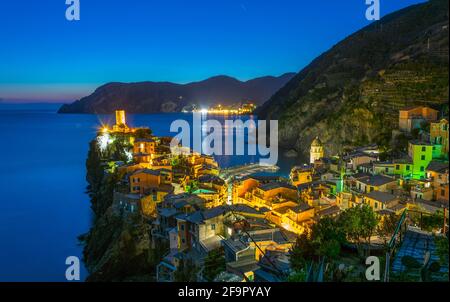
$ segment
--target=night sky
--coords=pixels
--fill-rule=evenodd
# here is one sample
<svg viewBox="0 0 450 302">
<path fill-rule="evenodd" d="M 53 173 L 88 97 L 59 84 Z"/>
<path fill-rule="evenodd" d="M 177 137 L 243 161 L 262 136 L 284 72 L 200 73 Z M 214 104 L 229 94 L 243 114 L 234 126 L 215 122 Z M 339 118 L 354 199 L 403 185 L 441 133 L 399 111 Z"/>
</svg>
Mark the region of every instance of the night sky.
<svg viewBox="0 0 450 302">
<path fill-rule="evenodd" d="M 350 34 L 371 22 L 365 19 L 366 0 L 333 1 L 329 0 L 207 0 L 129 0 L 125 1 L 101 0 L 81 0 L 81 21 L 68 22 L 65 18 L 66 0 L 45 0 L 23 1 L 0 0 L 0 101 L 70 101 L 90 93 L 98 86 L 111 81 L 131 82 L 140 81 L 169 81 L 183 83 L 200 80 L 216 75 L 225 74 L 243 80 L 266 75 L 279 75 L 286 72 L 299 71 L 313 59 Z M 381 16 L 399 9 L 423 1 L 411 0 L 381 0 Z"/>
</svg>

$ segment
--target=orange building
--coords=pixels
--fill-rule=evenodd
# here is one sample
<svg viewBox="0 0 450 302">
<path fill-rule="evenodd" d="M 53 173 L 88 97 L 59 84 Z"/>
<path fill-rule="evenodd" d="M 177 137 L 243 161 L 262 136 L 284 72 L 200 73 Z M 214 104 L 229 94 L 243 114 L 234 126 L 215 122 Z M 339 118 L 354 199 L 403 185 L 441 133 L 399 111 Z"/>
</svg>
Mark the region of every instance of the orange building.
<svg viewBox="0 0 450 302">
<path fill-rule="evenodd" d="M 420 124 L 424 121 L 433 122 L 438 119 L 438 111 L 431 108 L 422 106 L 407 108 L 400 110 L 399 115 L 399 129 L 406 132 L 411 132 L 413 129 L 420 128 Z"/>
<path fill-rule="evenodd" d="M 427 180 L 431 182 L 431 186 L 433 189 L 433 199 L 444 202 L 448 204 L 449 200 L 449 168 L 447 163 L 438 162 L 433 160 L 428 166 L 426 171 L 427 173 Z"/>
<path fill-rule="evenodd" d="M 139 194 L 144 194 L 148 193 L 148 191 L 152 189 L 157 188 L 162 185 L 170 185 L 172 178 L 172 171 L 164 169 L 158 170 L 143 169 L 135 171 L 129 178 L 130 193 Z"/>
<path fill-rule="evenodd" d="M 280 182 L 270 182 L 268 183 L 262 184 L 255 188 L 252 192 L 252 204 L 258 207 L 266 207 L 270 209 L 277 207 L 277 204 L 282 204 L 291 201 L 298 202 L 298 192 L 296 188 L 288 184 Z"/>
<path fill-rule="evenodd" d="M 152 163 L 153 158 L 155 157 L 156 149 L 156 142 L 152 139 L 137 139 L 134 141 L 133 148 L 133 157 L 135 162 L 138 163 Z"/>
<path fill-rule="evenodd" d="M 314 217 L 315 213 L 315 209 L 307 204 L 305 203 L 298 203 L 290 202 L 285 205 L 281 207 L 278 207 L 267 213 L 267 219 L 272 222 L 279 226 L 289 231 L 299 235 L 303 233 L 308 224 L 311 222 Z"/>
<path fill-rule="evenodd" d="M 250 199 L 248 195 L 250 195 L 252 190 L 257 187 L 260 183 L 259 181 L 253 178 L 249 177 L 242 180 L 236 181 L 233 183 L 232 190 L 232 196 L 233 204 L 241 203 L 245 203 L 244 200 L 246 200 Z"/>
</svg>

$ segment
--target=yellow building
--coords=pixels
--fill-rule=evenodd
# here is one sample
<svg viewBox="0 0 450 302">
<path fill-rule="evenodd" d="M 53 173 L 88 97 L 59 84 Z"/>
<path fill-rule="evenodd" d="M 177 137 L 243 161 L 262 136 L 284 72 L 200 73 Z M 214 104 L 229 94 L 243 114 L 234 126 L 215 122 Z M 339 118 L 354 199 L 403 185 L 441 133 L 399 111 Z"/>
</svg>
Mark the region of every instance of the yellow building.
<svg viewBox="0 0 450 302">
<path fill-rule="evenodd" d="M 339 208 L 344 209 L 350 208 L 351 206 L 350 207 L 353 198 L 353 194 L 348 192 L 338 192 L 336 196 L 336 204 Z"/>
<path fill-rule="evenodd" d="M 437 145 L 441 145 L 441 153 L 442 157 L 448 157 L 449 149 L 449 134 L 448 121 L 449 120 L 443 119 L 438 122 L 430 124 L 430 139 L 432 144 Z"/>
<path fill-rule="evenodd" d="M 255 179 L 250 177 L 249 177 L 244 178 L 244 179 L 233 182 L 232 189 L 232 200 L 233 204 L 240 204 L 238 203 L 250 204 L 251 199 L 251 194 L 252 190 L 256 188 L 260 183 L 259 181 Z"/>
<path fill-rule="evenodd" d="M 290 178 L 292 185 L 296 186 L 307 183 L 312 182 L 313 177 L 314 169 L 312 166 L 308 166 L 304 165 L 306 166 L 297 166 L 293 168 L 292 169 L 290 173 Z"/>
<path fill-rule="evenodd" d="M 275 209 L 267 213 L 267 219 L 272 222 L 286 230 L 294 233 L 298 235 L 302 234 L 306 230 L 307 226 L 312 220 L 315 214 L 315 209 L 307 204 L 305 203 L 290 203 L 286 205 Z"/>
<path fill-rule="evenodd" d="M 313 164 L 314 164 L 315 161 L 320 159 L 324 157 L 324 148 L 322 143 L 319 138 L 320 137 L 316 137 L 313 141 L 310 148 L 310 163 Z"/>
<path fill-rule="evenodd" d="M 288 184 L 279 182 L 270 182 L 268 183 L 262 184 L 255 188 L 252 192 L 252 205 L 256 207 L 266 207 L 270 209 L 274 208 L 283 204 L 287 202 L 298 202 L 298 193 L 296 188 Z"/>
<path fill-rule="evenodd" d="M 364 193 L 369 193 L 375 191 L 388 192 L 393 193 L 397 188 L 397 180 L 393 178 L 381 175 L 374 175 L 368 176 L 356 179 L 356 188 L 359 192 Z"/>
<path fill-rule="evenodd" d="M 399 203 L 399 198 L 391 194 L 384 192 L 377 191 L 373 191 L 364 195 L 363 199 L 363 203 L 369 205 L 374 211 L 378 211 L 388 209 L 395 209 L 395 208 Z"/>
</svg>

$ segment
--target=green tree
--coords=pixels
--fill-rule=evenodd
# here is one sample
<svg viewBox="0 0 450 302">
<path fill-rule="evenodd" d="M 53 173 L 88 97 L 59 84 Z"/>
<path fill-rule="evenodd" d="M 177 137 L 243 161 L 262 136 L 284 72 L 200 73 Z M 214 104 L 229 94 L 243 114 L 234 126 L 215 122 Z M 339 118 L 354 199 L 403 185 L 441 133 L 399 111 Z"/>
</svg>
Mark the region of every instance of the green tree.
<svg viewBox="0 0 450 302">
<path fill-rule="evenodd" d="M 341 251 L 341 247 L 345 240 L 345 235 L 336 220 L 327 217 L 322 219 L 309 230 L 306 231 L 298 237 L 296 242 L 290 252 L 290 261 L 293 273 L 287 278 L 290 282 L 302 280 L 303 276 L 308 269 L 309 266 L 319 262 L 319 260 L 325 258 L 327 262 L 332 261 L 338 257 Z"/>
<path fill-rule="evenodd" d="M 379 223 L 376 229 L 376 234 L 382 238 L 384 242 L 385 245 L 387 245 L 395 230 L 398 224 L 399 220 L 399 216 L 395 214 L 385 216 L 381 223 Z"/>
<path fill-rule="evenodd" d="M 446 266 L 448 267 L 449 263 L 449 241 L 447 237 L 445 236 L 435 236 L 434 241 L 435 241 L 437 254 L 439 255 L 441 265 Z"/>
<path fill-rule="evenodd" d="M 362 246 L 365 242 L 370 248 L 370 238 L 374 235 L 379 221 L 377 215 L 373 212 L 372 208 L 367 205 L 360 205 L 362 206 L 353 207 L 348 209 L 341 213 L 339 219 L 339 223 L 346 236 L 349 241 L 355 243 L 360 254 L 363 252 Z"/>
<path fill-rule="evenodd" d="M 298 272 L 304 270 L 306 265 L 309 260 L 316 260 L 315 249 L 310 238 L 310 231 L 308 230 L 298 236 L 296 242 L 290 252 L 290 262 L 292 270 Z"/>
<path fill-rule="evenodd" d="M 197 277 L 198 269 L 195 265 L 191 259 L 186 259 L 188 260 L 181 259 L 176 271 L 174 273 L 174 281 L 177 282 L 195 282 L 197 281 Z"/>
<path fill-rule="evenodd" d="M 334 219 L 327 217 L 323 218 L 317 223 L 312 227 L 312 243 L 314 247 L 315 253 L 318 256 L 324 256 L 330 259 L 335 259 L 339 255 L 341 250 L 341 246 L 345 241 L 345 234 L 342 229 Z"/>
<path fill-rule="evenodd" d="M 148 139 L 152 138 L 152 134 L 153 134 L 151 129 L 149 128 L 138 128 L 133 134 L 133 136 L 137 139 Z"/>
<path fill-rule="evenodd" d="M 431 215 L 427 215 L 427 214 L 422 215 L 421 227 L 422 229 L 430 232 L 443 227 L 444 221 L 444 214 L 442 210 L 437 211 Z"/>
<path fill-rule="evenodd" d="M 203 275 L 207 281 L 213 281 L 214 279 L 220 272 L 225 271 L 226 267 L 226 263 L 224 254 L 224 250 L 223 248 L 219 248 L 209 252 L 206 258 L 205 258 Z"/>
</svg>

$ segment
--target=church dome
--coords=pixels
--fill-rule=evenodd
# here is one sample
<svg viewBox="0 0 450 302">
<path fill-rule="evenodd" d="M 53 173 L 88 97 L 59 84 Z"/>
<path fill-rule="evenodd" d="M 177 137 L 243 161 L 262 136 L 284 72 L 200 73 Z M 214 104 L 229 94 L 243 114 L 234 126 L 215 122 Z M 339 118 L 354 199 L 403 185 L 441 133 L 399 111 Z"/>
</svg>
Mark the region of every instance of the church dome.
<svg viewBox="0 0 450 302">
<path fill-rule="evenodd" d="M 313 141 L 311 145 L 311 147 L 322 147 L 323 145 L 320 139 L 318 138 L 320 137 L 316 137 Z"/>
</svg>

